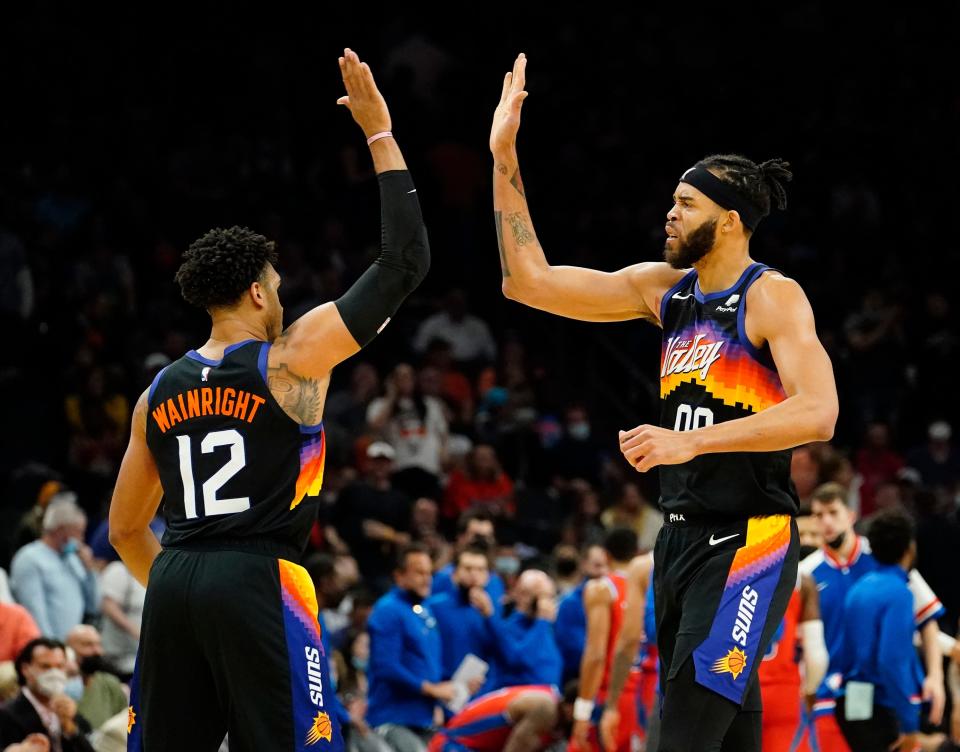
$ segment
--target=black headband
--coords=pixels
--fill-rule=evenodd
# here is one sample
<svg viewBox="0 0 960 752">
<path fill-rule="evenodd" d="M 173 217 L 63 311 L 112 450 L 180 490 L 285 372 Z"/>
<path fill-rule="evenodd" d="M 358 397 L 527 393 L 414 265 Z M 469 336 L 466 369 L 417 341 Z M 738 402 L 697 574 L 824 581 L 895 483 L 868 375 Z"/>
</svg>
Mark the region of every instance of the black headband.
<svg viewBox="0 0 960 752">
<path fill-rule="evenodd" d="M 760 208 L 754 203 L 738 194 L 732 186 L 726 183 L 702 166 L 696 166 L 687 170 L 679 180 L 696 188 L 722 207 L 729 210 L 736 210 L 739 214 L 742 222 L 751 232 L 755 230 L 764 215 Z"/>
</svg>

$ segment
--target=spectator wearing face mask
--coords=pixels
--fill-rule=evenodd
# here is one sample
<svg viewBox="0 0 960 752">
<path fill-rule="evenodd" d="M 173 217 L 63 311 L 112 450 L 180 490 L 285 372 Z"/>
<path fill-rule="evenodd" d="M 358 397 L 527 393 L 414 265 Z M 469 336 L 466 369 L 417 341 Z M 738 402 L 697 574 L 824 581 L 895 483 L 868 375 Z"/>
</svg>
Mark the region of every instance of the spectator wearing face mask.
<svg viewBox="0 0 960 752">
<path fill-rule="evenodd" d="M 86 526 L 86 517 L 82 510 L 70 500 L 52 502 L 44 514 L 42 535 L 39 539 L 21 548 L 14 557 L 11 566 L 11 587 L 16 598 L 32 615 L 43 635 L 63 640 L 72 628 L 83 621 L 84 616 L 97 613 L 99 600 L 91 550 L 82 542 Z"/>
<path fill-rule="evenodd" d="M 71 692 L 72 679 L 68 679 L 67 693 L 78 703 L 78 713 L 84 717 L 93 728 L 98 728 L 111 717 L 128 707 L 128 699 L 118 678 L 110 670 L 110 666 L 105 662 L 100 633 L 91 625 L 78 625 L 71 630 L 67 637 L 66 643 L 75 655 L 79 673 L 75 680 L 79 690 Z"/>
<path fill-rule="evenodd" d="M 57 640 L 41 637 L 28 643 L 17 657 L 15 665 L 21 691 L 14 699 L 0 708 L 0 749 L 21 742 L 32 734 L 41 734 L 49 738 L 51 749 L 67 752 L 95 752 L 85 736 L 91 730 L 86 720 L 78 714 L 76 703 L 64 693 L 67 682 L 65 645 Z"/>
<path fill-rule="evenodd" d="M 581 660 L 586 641 L 586 615 L 583 598 L 585 587 L 590 580 L 605 576 L 608 571 L 608 557 L 602 544 L 588 544 L 584 549 L 578 569 L 582 576 L 579 583 L 559 601 L 554 629 L 555 639 L 563 660 L 563 684 L 579 675 Z"/>
</svg>

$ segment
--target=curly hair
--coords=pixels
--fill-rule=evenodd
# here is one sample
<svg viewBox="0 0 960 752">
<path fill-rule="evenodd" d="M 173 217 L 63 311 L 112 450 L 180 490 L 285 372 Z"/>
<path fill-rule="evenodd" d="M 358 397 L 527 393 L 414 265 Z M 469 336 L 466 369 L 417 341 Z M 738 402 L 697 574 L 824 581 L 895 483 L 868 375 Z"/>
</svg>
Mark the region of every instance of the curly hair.
<svg viewBox="0 0 960 752">
<path fill-rule="evenodd" d="M 696 166 L 712 169 L 720 179 L 729 184 L 740 194 L 749 200 L 762 210 L 762 216 L 766 217 L 770 214 L 772 200 L 776 201 L 777 206 L 781 211 L 787 207 L 786 193 L 783 183 L 792 180 L 793 175 L 789 168 L 790 163 L 777 158 L 758 164 L 740 155 L 732 154 L 715 154 L 707 157 L 699 161 Z"/>
<path fill-rule="evenodd" d="M 267 263 L 276 264 L 277 258 L 275 243 L 245 227 L 235 226 L 227 229 L 219 228 L 211 230 L 190 245 L 175 276 L 183 297 L 188 303 L 205 309 L 230 307 L 236 304 L 251 284 L 262 279 Z"/>
</svg>

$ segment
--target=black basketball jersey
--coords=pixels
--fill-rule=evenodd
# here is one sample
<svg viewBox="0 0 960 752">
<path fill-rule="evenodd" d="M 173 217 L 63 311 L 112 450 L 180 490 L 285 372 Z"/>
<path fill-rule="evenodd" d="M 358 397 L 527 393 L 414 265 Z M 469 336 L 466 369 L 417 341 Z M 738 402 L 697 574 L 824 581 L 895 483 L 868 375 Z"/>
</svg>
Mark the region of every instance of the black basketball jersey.
<svg viewBox="0 0 960 752">
<path fill-rule="evenodd" d="M 743 273 L 738 281 L 727 290 L 706 294 L 700 291 L 696 269 L 691 271 L 666 293 L 661 304 L 663 339 L 660 376 L 661 426 L 676 430 L 691 430 L 757 413 L 786 399 L 768 345 L 759 350 L 748 340 L 745 330 L 746 298 L 748 287 L 769 267 L 754 262 Z M 662 512 L 737 518 L 775 514 L 797 514 L 798 500 L 790 476 L 791 450 L 765 452 L 731 452 L 700 455 L 685 464 L 660 466 Z"/>
<path fill-rule="evenodd" d="M 267 388 L 266 371 L 270 343 L 249 340 L 226 347 L 221 361 L 209 360 L 193 350 L 161 371 L 149 390 L 146 438 L 158 469 L 164 493 L 163 505 L 167 526 L 162 542 L 167 547 L 210 546 L 228 548 L 274 549 L 277 556 L 296 559 L 305 547 L 316 513 L 317 497 L 323 477 L 326 444 L 322 425 L 300 426 L 285 413 Z"/>
</svg>

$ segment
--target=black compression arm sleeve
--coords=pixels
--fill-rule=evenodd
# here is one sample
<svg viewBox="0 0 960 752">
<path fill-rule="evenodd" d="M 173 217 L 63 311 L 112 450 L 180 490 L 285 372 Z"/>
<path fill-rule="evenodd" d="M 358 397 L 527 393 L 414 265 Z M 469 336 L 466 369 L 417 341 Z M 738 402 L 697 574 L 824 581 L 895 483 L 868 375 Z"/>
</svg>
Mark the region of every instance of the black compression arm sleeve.
<svg viewBox="0 0 960 752">
<path fill-rule="evenodd" d="M 377 259 L 335 304 L 347 328 L 358 344 L 363 346 L 369 343 L 395 313 L 404 299 L 417 287 L 427 273 L 430 263 L 429 243 L 415 188 L 408 170 L 393 170 L 378 174 L 381 200 L 381 252 Z"/>
</svg>

